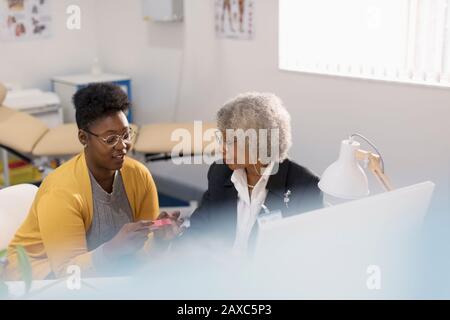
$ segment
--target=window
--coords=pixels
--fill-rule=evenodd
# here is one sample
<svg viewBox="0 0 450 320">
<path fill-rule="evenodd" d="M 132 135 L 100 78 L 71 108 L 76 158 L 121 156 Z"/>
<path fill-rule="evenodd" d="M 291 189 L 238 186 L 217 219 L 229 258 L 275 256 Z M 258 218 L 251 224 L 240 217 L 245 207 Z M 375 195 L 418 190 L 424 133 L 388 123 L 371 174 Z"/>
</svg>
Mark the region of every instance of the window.
<svg viewBox="0 0 450 320">
<path fill-rule="evenodd" d="M 445 86 L 450 86 L 450 69 L 449 26 L 450 20 L 448 6 L 449 0 L 279 0 L 279 68 L 285 70 L 307 72 L 363 78 Z"/>
</svg>

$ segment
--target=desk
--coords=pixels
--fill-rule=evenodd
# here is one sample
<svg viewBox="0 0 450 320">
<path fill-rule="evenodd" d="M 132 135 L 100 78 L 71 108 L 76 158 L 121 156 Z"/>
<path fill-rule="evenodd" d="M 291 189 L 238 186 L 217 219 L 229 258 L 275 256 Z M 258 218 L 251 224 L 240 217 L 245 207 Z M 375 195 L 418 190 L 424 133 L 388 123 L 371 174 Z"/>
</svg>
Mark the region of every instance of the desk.
<svg viewBox="0 0 450 320">
<path fill-rule="evenodd" d="M 32 282 L 32 286 L 28 294 L 26 294 L 25 285 L 23 281 L 13 281 L 5 282 L 9 290 L 9 299 L 29 299 L 33 300 L 62 299 L 72 300 L 81 299 L 96 299 L 119 298 L 126 299 L 127 293 L 120 294 L 117 292 L 117 288 L 127 288 L 131 278 L 127 277 L 100 277 L 98 278 L 87 278 L 82 280 L 80 289 L 70 289 L 66 279 L 50 280 L 36 280 Z"/>
</svg>

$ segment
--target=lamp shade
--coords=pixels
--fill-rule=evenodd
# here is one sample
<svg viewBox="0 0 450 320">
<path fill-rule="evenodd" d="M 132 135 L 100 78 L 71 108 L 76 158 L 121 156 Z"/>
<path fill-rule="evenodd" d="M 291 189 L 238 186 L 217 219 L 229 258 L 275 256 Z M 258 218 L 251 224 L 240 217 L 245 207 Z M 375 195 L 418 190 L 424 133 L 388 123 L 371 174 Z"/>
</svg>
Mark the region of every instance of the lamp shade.
<svg viewBox="0 0 450 320">
<path fill-rule="evenodd" d="M 348 199 L 355 199 L 367 196 L 369 193 L 368 180 L 364 171 L 358 163 L 356 157 L 355 152 L 359 149 L 360 145 L 357 141 L 343 140 L 341 143 L 340 151 L 338 160 L 329 166 L 323 173 L 318 185 L 323 192 L 337 198 Z"/>
</svg>

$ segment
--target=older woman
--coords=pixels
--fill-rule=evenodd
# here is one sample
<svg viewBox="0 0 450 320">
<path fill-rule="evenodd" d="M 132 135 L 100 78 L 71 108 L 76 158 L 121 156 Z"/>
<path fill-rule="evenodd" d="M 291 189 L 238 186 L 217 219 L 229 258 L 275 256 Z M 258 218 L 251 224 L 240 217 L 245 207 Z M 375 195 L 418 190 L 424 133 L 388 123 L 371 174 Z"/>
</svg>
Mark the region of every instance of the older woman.
<svg viewBox="0 0 450 320">
<path fill-rule="evenodd" d="M 290 117 L 279 98 L 273 94 L 265 93 L 246 93 L 238 96 L 224 105 L 217 113 L 217 122 L 224 161 L 212 163 L 208 173 L 208 187 L 199 206 L 191 217 L 191 227 L 185 232 L 192 235 L 207 235 L 209 239 L 213 238 L 226 247 L 232 248 L 235 252 L 244 253 L 248 251 L 249 242 L 256 234 L 258 217 L 264 214 L 277 214 L 285 217 L 322 207 L 322 195 L 317 185 L 319 179 L 309 170 L 288 159 L 288 152 L 291 145 L 291 136 Z M 256 145 L 252 143 L 256 136 Z"/>
</svg>

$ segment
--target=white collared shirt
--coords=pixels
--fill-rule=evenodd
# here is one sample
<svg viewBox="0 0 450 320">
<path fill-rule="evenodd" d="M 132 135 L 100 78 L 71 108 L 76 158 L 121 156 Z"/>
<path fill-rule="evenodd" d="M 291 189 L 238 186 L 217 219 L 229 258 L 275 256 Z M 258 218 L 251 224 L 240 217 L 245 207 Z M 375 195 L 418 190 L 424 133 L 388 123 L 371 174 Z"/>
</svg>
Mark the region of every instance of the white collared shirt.
<svg viewBox="0 0 450 320">
<path fill-rule="evenodd" d="M 273 163 L 270 163 L 265 169 L 262 176 L 252 190 L 251 197 L 249 194 L 247 178 L 245 169 L 238 169 L 234 171 L 231 177 L 231 180 L 238 193 L 237 210 L 237 215 L 236 236 L 232 252 L 239 255 L 244 255 L 247 251 L 249 238 L 253 227 L 257 219 L 258 215 L 267 196 L 267 191 L 266 187 L 273 167 Z"/>
</svg>

